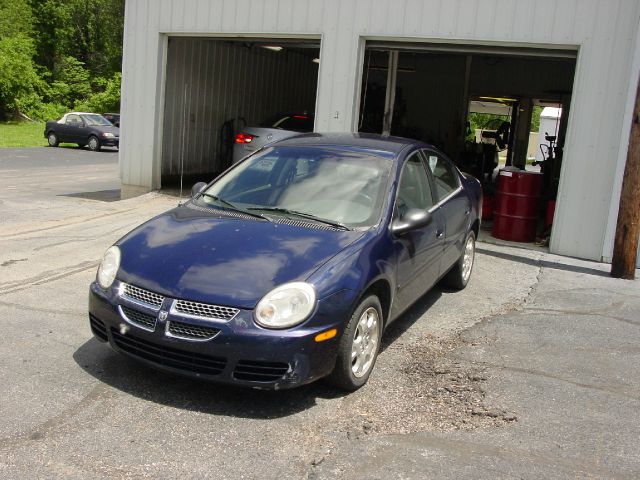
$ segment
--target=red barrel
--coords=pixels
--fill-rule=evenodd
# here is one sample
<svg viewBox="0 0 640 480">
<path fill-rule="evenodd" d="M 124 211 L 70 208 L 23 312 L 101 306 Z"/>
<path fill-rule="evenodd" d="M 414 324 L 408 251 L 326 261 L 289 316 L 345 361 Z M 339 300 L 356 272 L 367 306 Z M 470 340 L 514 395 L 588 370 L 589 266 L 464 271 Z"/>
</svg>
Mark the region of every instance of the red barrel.
<svg viewBox="0 0 640 480">
<path fill-rule="evenodd" d="M 482 220 L 491 220 L 493 213 L 494 197 L 485 195 L 483 196 L 482 213 Z"/>
<path fill-rule="evenodd" d="M 500 170 L 499 179 L 494 208 L 494 218 L 492 234 L 495 238 L 512 241 L 523 242 L 531 242 L 535 240 L 543 178 L 543 174 L 535 172 Z"/>
</svg>

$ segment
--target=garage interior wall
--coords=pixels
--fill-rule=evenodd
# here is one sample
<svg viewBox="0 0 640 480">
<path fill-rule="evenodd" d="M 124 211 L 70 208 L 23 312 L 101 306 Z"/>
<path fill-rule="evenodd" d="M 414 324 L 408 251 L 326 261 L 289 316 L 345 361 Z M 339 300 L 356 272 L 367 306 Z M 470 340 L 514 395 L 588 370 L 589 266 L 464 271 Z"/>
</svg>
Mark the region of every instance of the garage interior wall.
<svg viewBox="0 0 640 480">
<path fill-rule="evenodd" d="M 168 46 L 162 152 L 162 177 L 179 175 L 182 159 L 185 175 L 212 174 L 224 170 L 228 165 L 222 155 L 221 139 L 223 124 L 228 121 L 237 123 L 241 117 L 249 125 L 257 126 L 266 119 L 280 112 L 314 112 L 317 86 L 318 65 L 312 61 L 313 57 L 287 49 L 277 52 L 266 49 L 254 44 L 203 38 L 170 37 Z M 185 156 L 181 159 L 183 144 Z"/>
</svg>

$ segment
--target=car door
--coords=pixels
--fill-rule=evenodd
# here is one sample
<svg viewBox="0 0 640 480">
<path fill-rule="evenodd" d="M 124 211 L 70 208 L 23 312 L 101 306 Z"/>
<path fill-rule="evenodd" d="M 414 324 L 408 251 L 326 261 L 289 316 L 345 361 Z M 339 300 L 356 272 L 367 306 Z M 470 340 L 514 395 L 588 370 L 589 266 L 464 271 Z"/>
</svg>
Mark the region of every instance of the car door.
<svg viewBox="0 0 640 480">
<path fill-rule="evenodd" d="M 65 129 L 65 141 L 69 142 L 80 143 L 86 143 L 86 139 L 84 139 L 85 134 L 84 129 L 85 131 L 84 123 L 80 116 L 75 114 L 67 116 L 66 124 Z"/>
<path fill-rule="evenodd" d="M 439 152 L 425 149 L 422 152 L 431 175 L 438 205 L 444 222 L 444 245 L 441 263 L 441 274 L 445 273 L 459 258 L 462 252 L 466 235 L 469 228 L 469 221 L 471 210 L 471 201 L 462 187 L 460 175 L 455 166 Z"/>
<path fill-rule="evenodd" d="M 396 195 L 394 214 L 394 219 L 400 219 L 409 209 L 416 208 L 430 211 L 433 217 L 432 222 L 426 226 L 394 237 L 397 258 L 396 298 L 393 306 L 400 311 L 404 310 L 428 290 L 439 279 L 440 265 L 440 258 L 443 248 L 444 234 L 444 226 L 441 214 L 438 207 L 434 205 L 431 184 L 423 161 L 419 152 L 415 152 L 404 163 Z"/>
</svg>

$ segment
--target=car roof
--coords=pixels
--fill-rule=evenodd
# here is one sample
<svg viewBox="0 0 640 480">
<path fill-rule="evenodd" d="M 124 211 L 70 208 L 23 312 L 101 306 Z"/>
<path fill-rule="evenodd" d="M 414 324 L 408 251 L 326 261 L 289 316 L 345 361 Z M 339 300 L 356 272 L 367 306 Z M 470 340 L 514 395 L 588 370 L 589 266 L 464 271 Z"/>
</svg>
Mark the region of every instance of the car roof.
<svg viewBox="0 0 640 480">
<path fill-rule="evenodd" d="M 365 133 L 307 133 L 287 138 L 270 144 L 272 146 L 345 146 L 361 148 L 364 150 L 375 150 L 388 152 L 394 154 L 398 154 L 408 146 L 425 147 L 433 147 L 420 141 L 406 138 Z"/>
</svg>

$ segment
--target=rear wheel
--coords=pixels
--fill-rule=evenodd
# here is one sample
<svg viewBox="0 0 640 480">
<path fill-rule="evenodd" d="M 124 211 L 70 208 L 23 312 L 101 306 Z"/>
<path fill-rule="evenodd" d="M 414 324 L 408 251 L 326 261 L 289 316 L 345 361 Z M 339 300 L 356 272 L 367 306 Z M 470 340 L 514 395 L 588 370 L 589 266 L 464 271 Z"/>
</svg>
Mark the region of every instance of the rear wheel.
<svg viewBox="0 0 640 480">
<path fill-rule="evenodd" d="M 47 136 L 47 138 L 49 146 L 54 147 L 58 147 L 59 145 L 59 140 L 57 136 L 54 132 L 49 132 Z"/>
<path fill-rule="evenodd" d="M 474 262 L 475 254 L 475 233 L 471 230 L 466 237 L 465 246 L 459 259 L 449 272 L 446 275 L 443 280 L 447 286 L 460 290 L 465 288 L 470 278 Z"/>
<path fill-rule="evenodd" d="M 333 371 L 327 379 L 331 383 L 345 390 L 354 391 L 366 383 L 373 369 L 379 350 L 382 333 L 383 319 L 381 306 L 378 298 L 374 295 L 370 295 L 363 300 L 356 309 L 345 329 L 340 342 L 336 364 Z"/>
<path fill-rule="evenodd" d="M 101 148 L 100 140 L 95 136 L 91 136 L 89 139 L 88 144 L 90 150 L 96 152 L 100 150 Z"/>
</svg>

